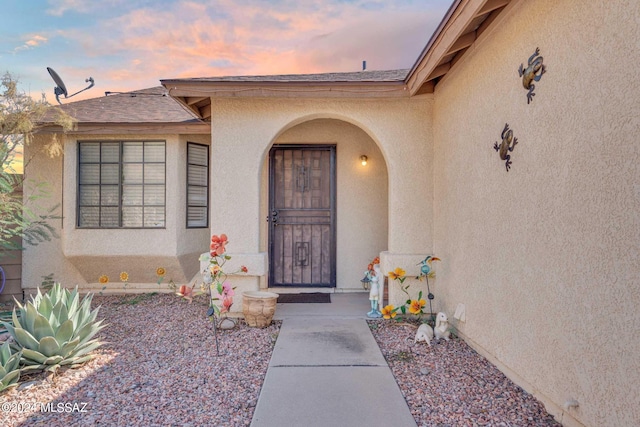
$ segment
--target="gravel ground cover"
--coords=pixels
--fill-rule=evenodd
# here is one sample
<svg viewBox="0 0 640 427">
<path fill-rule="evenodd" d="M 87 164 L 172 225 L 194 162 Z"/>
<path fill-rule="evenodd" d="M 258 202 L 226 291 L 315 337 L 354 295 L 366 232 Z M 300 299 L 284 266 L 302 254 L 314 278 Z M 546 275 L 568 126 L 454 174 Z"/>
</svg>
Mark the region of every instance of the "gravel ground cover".
<svg viewBox="0 0 640 427">
<path fill-rule="evenodd" d="M 495 367 L 471 348 L 461 339 L 442 340 L 438 342 L 432 341 L 430 348 L 426 343 L 413 343 L 419 322 L 415 321 L 400 322 L 388 321 L 369 321 L 369 326 L 383 354 L 389 365 L 418 425 L 425 426 L 559 426 L 552 416 L 548 414 L 541 403 L 511 381 Z"/>
<path fill-rule="evenodd" d="M 75 426 L 94 425 L 117 426 L 246 426 L 250 424 L 280 326 L 279 321 L 264 329 L 249 328 L 241 321 L 236 329 L 218 332 L 220 356 L 216 355 L 213 326 L 205 316 L 206 307 L 203 300 L 189 304 L 173 295 L 146 295 L 94 296 L 94 306 L 101 305 L 99 319 L 104 318 L 109 326 L 100 333 L 100 338 L 107 343 L 97 351 L 94 359 L 79 369 L 61 370 L 53 379 L 41 374 L 23 375 L 20 387 L 0 395 L 0 426 Z M 434 343 L 430 346 L 412 343 L 418 322 L 369 321 L 369 325 L 419 426 L 559 426 L 537 400 L 509 380 L 497 369 L 460 339 Z M 386 421 L 393 424 L 393 415 Z"/>
<path fill-rule="evenodd" d="M 107 343 L 96 351 L 96 357 L 81 368 L 62 370 L 52 379 L 46 380 L 44 374 L 22 375 L 20 389 L 14 389 L 0 395 L 0 426 L 88 426 L 92 425 L 123 426 L 246 426 L 250 424 L 281 323 L 276 322 L 264 329 L 250 328 L 242 322 L 233 330 L 219 331 L 218 340 L 221 355 L 217 357 L 213 326 L 207 319 L 205 302 L 196 299 L 191 305 L 173 295 L 162 294 L 154 295 L 147 294 L 138 296 L 94 296 L 93 306 L 102 305 L 97 319 L 105 318 L 108 325 L 98 336 Z M 42 412 L 39 405 L 49 403 L 49 412 Z"/>
</svg>

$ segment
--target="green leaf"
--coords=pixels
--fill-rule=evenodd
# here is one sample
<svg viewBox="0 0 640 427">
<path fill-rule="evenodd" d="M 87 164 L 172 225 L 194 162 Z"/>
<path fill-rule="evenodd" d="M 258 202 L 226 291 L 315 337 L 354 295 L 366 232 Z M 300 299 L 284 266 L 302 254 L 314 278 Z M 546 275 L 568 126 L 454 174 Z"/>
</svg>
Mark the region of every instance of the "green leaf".
<svg viewBox="0 0 640 427">
<path fill-rule="evenodd" d="M 57 355 L 54 355 L 54 356 L 46 358 L 44 362 L 41 364 L 48 365 L 56 365 L 61 364 L 64 360 L 61 356 Z"/>
<path fill-rule="evenodd" d="M 15 328 L 14 330 L 15 334 L 15 338 L 19 345 L 25 348 L 25 349 L 38 350 L 39 343 L 29 332 L 21 328 Z"/>
<path fill-rule="evenodd" d="M 57 342 L 61 345 L 63 345 L 70 340 L 73 335 L 74 330 L 73 321 L 71 320 L 67 320 L 62 323 L 56 332 L 55 337 Z"/>
<path fill-rule="evenodd" d="M 38 314 L 34 322 L 33 332 L 33 336 L 39 341 L 46 337 L 53 337 L 55 334 L 48 320 L 42 315 Z"/>
<path fill-rule="evenodd" d="M 7 372 L 9 372 L 15 369 L 19 368 L 20 359 L 22 356 L 22 350 L 18 352 L 14 354 L 13 354 L 4 367 Z"/>
<path fill-rule="evenodd" d="M 76 312 L 79 306 L 79 296 L 76 288 L 70 296 L 71 300 L 69 305 L 68 306 L 68 316 L 73 316 Z"/>
<path fill-rule="evenodd" d="M 56 340 L 53 336 L 48 336 L 41 339 L 39 344 L 38 351 L 44 355 L 50 357 L 59 354 L 60 350 L 60 346 Z"/>
<path fill-rule="evenodd" d="M 70 318 L 68 312 L 66 305 L 61 301 L 58 301 L 54 306 L 52 310 L 52 316 L 55 316 L 60 324 Z"/>
<path fill-rule="evenodd" d="M 24 348 L 26 349 L 23 349 L 22 357 L 27 360 L 41 364 L 46 360 L 46 356 L 45 356 L 41 353 L 40 352 L 28 349 Z M 33 365 L 33 363 L 27 363 L 27 365 Z"/>
<path fill-rule="evenodd" d="M 419 291 L 418 298 L 418 300 L 421 300 L 422 299 L 422 295 L 423 295 L 422 291 Z"/>
<path fill-rule="evenodd" d="M 80 339 L 81 338 L 77 337 L 71 341 L 68 342 L 61 347 L 60 350 L 59 354 L 65 358 L 67 358 L 78 346 L 80 342 Z"/>
<path fill-rule="evenodd" d="M 22 326 L 16 312 L 15 307 L 12 313 L 12 318 L 13 326 L 16 327 L 22 327 Z"/>
<path fill-rule="evenodd" d="M 85 363 L 93 358 L 93 355 L 86 355 L 86 356 L 79 358 L 75 358 L 66 360 L 59 365 L 71 365 L 71 368 L 76 368 L 80 367 L 83 363 Z"/>
<path fill-rule="evenodd" d="M 102 345 L 102 342 L 101 342 L 97 340 L 93 340 L 88 342 L 83 346 L 82 346 L 77 349 L 72 354 L 74 358 L 82 356 L 93 351 Z"/>
<path fill-rule="evenodd" d="M 43 298 L 38 307 L 38 312 L 43 316 L 48 319 L 51 313 L 52 307 L 51 301 L 47 298 Z"/>
<path fill-rule="evenodd" d="M 90 339 L 101 329 L 100 325 L 101 321 L 94 323 L 88 323 L 83 326 L 80 330 L 76 331 L 75 336 L 80 339 L 80 343 L 85 342 Z"/>
<path fill-rule="evenodd" d="M 10 385 L 17 382 L 20 376 L 20 371 L 19 369 L 10 372 L 4 375 L 1 381 L 3 388 L 5 388 Z"/>
<path fill-rule="evenodd" d="M 8 341 L 5 341 L 0 348 L 0 365 L 6 365 L 9 360 L 11 356 L 11 352 Z"/>
<path fill-rule="evenodd" d="M 38 315 L 36 308 L 33 304 L 34 303 L 27 303 L 26 308 L 26 317 L 24 317 L 25 329 L 31 331 L 33 330 L 35 320 Z"/>
</svg>

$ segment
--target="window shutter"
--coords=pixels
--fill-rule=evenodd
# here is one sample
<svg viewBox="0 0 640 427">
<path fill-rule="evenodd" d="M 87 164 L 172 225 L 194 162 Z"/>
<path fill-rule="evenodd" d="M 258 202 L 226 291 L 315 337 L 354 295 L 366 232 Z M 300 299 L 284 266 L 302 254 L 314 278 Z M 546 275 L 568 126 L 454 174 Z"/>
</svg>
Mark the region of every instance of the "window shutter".
<svg viewBox="0 0 640 427">
<path fill-rule="evenodd" d="M 208 146 L 192 143 L 188 143 L 187 148 L 187 227 L 206 227 L 208 224 L 208 188 L 209 178 L 208 174 L 209 152 Z"/>
</svg>

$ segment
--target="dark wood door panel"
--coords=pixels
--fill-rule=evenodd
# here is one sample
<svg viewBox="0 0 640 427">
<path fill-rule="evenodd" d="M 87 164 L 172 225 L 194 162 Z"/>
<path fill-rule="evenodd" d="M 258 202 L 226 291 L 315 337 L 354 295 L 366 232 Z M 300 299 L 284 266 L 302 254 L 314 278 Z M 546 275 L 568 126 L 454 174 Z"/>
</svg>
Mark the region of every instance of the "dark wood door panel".
<svg viewBox="0 0 640 427">
<path fill-rule="evenodd" d="M 275 146 L 270 153 L 270 224 L 269 228 L 270 248 L 270 286 L 335 286 L 335 146 Z"/>
</svg>

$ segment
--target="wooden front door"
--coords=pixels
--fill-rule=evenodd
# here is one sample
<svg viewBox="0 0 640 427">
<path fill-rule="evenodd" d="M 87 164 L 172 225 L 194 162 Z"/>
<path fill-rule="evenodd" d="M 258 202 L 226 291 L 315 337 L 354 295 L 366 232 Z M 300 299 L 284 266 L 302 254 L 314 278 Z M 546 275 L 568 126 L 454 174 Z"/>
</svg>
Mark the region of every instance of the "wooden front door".
<svg viewBox="0 0 640 427">
<path fill-rule="evenodd" d="M 335 146 L 276 145 L 270 150 L 269 231 L 269 256 L 270 260 L 269 287 L 336 287 L 335 200 Z"/>
</svg>

